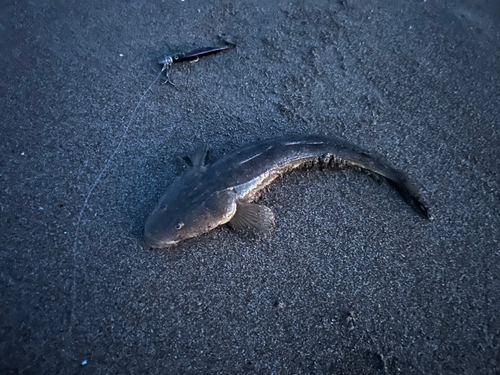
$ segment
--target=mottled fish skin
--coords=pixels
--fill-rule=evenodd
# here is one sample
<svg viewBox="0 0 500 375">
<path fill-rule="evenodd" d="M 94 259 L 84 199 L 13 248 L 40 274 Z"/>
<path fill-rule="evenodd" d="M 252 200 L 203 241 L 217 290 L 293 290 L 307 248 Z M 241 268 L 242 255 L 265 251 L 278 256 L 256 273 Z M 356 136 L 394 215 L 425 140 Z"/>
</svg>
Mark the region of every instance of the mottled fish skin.
<svg viewBox="0 0 500 375">
<path fill-rule="evenodd" d="M 395 169 L 382 159 L 345 140 L 330 136 L 286 136 L 249 145 L 223 157 L 213 164 L 204 165 L 204 153 L 198 153 L 193 160 L 193 167 L 172 184 L 156 206 L 145 225 L 145 241 L 147 246 L 158 248 L 172 246 L 186 239 L 198 236 L 228 222 L 237 217 L 239 223 L 243 215 L 235 215 L 238 209 L 243 213 L 258 196 L 260 192 L 277 178 L 291 170 L 302 167 L 329 166 L 335 169 L 354 167 L 369 171 L 385 178 L 394 186 L 404 199 L 408 203 L 423 217 L 430 218 L 427 208 L 421 199 L 416 188 L 411 184 L 404 173 Z M 253 211 L 253 223 L 259 214 L 268 215 L 262 219 L 270 225 L 274 217 L 271 210 L 260 205 L 262 209 Z"/>
</svg>

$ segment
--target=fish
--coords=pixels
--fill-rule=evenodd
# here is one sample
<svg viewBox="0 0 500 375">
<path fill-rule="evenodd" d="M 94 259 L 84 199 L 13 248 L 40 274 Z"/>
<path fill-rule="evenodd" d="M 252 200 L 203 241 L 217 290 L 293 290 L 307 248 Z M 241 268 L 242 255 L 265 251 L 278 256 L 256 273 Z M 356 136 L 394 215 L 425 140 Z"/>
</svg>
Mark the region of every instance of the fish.
<svg viewBox="0 0 500 375">
<path fill-rule="evenodd" d="M 264 190 L 275 180 L 290 171 L 298 168 L 329 167 L 335 170 L 354 168 L 363 170 L 389 182 L 418 214 L 427 219 L 432 218 L 416 187 L 412 184 L 406 174 L 392 167 L 384 159 L 361 148 L 343 139 L 332 136 L 312 135 L 288 135 L 251 144 L 224 156 L 212 164 L 206 164 L 207 148 L 200 148 L 190 159 L 190 168 L 172 184 L 161 198 L 146 221 L 144 228 L 144 239 L 146 247 L 155 248 L 165 248 L 177 245 L 182 241 L 199 236 L 228 223 L 234 230 L 265 236 L 273 231 L 276 216 L 269 207 L 255 202 Z"/>
</svg>

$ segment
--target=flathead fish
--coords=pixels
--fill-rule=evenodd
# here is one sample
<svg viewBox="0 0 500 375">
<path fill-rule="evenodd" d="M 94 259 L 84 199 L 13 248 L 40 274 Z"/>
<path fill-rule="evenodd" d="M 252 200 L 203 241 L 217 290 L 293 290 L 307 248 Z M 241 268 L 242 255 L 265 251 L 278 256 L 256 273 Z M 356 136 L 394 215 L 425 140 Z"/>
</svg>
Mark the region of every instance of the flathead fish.
<svg viewBox="0 0 500 375">
<path fill-rule="evenodd" d="M 235 229 L 260 234 L 270 233 L 274 226 L 274 213 L 270 208 L 253 202 L 258 198 L 263 189 L 272 183 L 275 179 L 296 168 L 320 166 L 340 169 L 352 167 L 362 169 L 385 179 L 397 190 L 406 202 L 425 218 L 431 217 L 417 190 L 404 173 L 395 169 L 380 157 L 370 153 L 347 141 L 332 136 L 287 136 L 251 144 L 227 155 L 212 164 L 205 164 L 206 150 L 200 150 L 190 159 L 192 166 L 171 185 L 156 206 L 146 222 L 144 236 L 147 247 L 163 248 L 175 245 L 184 240 L 198 236 L 226 223 Z"/>
</svg>

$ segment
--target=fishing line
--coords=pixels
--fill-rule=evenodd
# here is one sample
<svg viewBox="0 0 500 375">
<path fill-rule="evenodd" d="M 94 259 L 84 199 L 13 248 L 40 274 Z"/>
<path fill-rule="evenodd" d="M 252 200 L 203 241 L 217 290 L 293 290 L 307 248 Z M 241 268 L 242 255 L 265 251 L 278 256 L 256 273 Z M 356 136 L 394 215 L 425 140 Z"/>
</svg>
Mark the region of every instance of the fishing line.
<svg viewBox="0 0 500 375">
<path fill-rule="evenodd" d="M 127 138 L 129 129 L 140 105 L 148 93 L 167 67 L 166 64 L 160 72 L 144 92 L 141 96 L 134 109 L 125 128 L 120 141 L 111 155 L 107 160 L 104 166 L 99 173 L 95 181 L 90 188 L 86 196 L 83 204 L 79 212 L 76 225 L 75 236 L 72 248 L 73 264 L 71 295 L 72 300 L 68 325 L 68 333 L 70 340 L 75 320 L 74 311 L 76 303 L 77 290 L 76 286 L 77 256 L 78 241 L 83 214 L 88 204 L 88 202 L 94 190 L 99 183 L 126 139 Z"/>
</svg>

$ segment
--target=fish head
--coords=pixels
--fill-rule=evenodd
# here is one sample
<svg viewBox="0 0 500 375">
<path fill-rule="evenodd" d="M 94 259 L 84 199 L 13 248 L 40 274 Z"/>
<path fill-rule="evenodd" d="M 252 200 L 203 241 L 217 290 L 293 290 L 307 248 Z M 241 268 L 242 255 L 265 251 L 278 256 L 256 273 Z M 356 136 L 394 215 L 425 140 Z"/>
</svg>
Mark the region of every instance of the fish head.
<svg viewBox="0 0 500 375">
<path fill-rule="evenodd" d="M 227 223 L 234 215 L 236 211 L 236 193 L 231 189 L 220 191 L 215 190 L 199 176 L 184 176 L 171 186 L 160 200 L 145 223 L 144 236 L 146 246 L 156 248 L 163 248 L 173 246 L 184 240 L 206 233 L 220 225 Z"/>
</svg>

